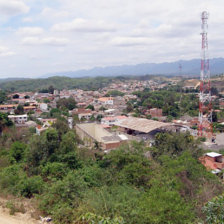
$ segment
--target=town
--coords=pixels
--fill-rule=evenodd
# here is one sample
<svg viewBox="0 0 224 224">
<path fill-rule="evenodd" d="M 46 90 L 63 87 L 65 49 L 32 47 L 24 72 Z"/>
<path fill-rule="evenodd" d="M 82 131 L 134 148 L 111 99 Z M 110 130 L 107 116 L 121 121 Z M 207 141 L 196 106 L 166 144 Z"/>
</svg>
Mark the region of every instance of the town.
<svg viewBox="0 0 224 224">
<path fill-rule="evenodd" d="M 155 78 L 143 81 L 133 80 L 115 80 L 107 86 L 97 91 L 86 91 L 81 89 L 63 90 L 58 90 L 51 86 L 44 92 L 13 92 L 7 95 L 5 103 L 0 105 L 0 111 L 7 114 L 9 119 L 15 124 L 16 130 L 32 128 L 38 136 L 53 125 L 61 115 L 66 121 L 70 129 L 74 129 L 83 141 L 84 145 L 92 148 L 97 146 L 97 150 L 102 150 L 106 153 L 117 148 L 121 145 L 134 140 L 139 142 L 144 141 L 146 146 L 152 146 L 157 133 L 164 132 L 188 132 L 197 139 L 198 111 L 197 104 L 189 111 L 184 111 L 184 113 L 175 113 L 171 105 L 167 112 L 164 111 L 164 105 L 168 103 L 166 99 L 157 107 L 149 101 L 148 103 L 142 102 L 145 93 L 150 94 L 154 95 L 161 92 L 167 95 L 178 87 L 180 94 L 175 98 L 179 98 L 179 102 L 175 102 L 174 107 L 186 99 L 189 105 L 199 98 L 199 80 L 195 79 L 186 79 L 176 77 L 174 78 Z M 215 150 L 217 155 L 222 156 L 216 152 L 224 148 L 223 132 L 224 130 L 224 100 L 223 93 L 214 88 L 213 91 L 214 110 L 213 115 L 215 135 L 214 140 L 202 138 L 201 143 L 206 150 Z M 224 162 L 221 162 L 222 166 L 206 165 L 214 173 L 220 173 L 224 167 Z M 215 82 L 224 77 L 214 77 Z M 157 105 L 159 99 L 157 98 Z"/>
</svg>

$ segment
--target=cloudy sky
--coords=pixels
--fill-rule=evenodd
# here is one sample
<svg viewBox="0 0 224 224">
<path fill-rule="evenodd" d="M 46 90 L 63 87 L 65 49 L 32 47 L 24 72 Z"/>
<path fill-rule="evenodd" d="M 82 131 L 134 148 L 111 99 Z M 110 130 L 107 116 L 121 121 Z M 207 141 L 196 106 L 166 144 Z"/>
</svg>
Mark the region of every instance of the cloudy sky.
<svg viewBox="0 0 224 224">
<path fill-rule="evenodd" d="M 0 78 L 11 77 L 36 77 L 48 73 L 91 68 L 97 66 L 101 66 L 144 63 L 149 62 L 167 62 L 179 60 L 186 60 L 200 57 L 200 27 L 201 23 L 200 15 L 203 10 L 208 10 L 210 15 L 209 20 L 209 53 L 211 58 L 218 57 L 223 57 L 224 43 L 223 33 L 224 13 L 224 0 L 218 0 L 98 0 L 0 0 Z"/>
</svg>

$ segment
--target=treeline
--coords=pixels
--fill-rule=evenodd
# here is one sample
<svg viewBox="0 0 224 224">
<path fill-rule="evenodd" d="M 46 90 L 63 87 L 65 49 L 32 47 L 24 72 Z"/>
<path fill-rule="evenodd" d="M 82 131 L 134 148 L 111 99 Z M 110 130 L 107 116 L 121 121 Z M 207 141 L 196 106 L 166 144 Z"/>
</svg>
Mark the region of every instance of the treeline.
<svg viewBox="0 0 224 224">
<path fill-rule="evenodd" d="M 223 186 L 217 177 L 209 172 L 197 161 L 202 152 L 196 141 L 188 134 L 177 134 L 161 133 L 157 135 L 154 146 L 149 148 L 144 146 L 143 142 L 133 142 L 107 154 L 99 150 L 85 148 L 74 131 L 69 129 L 65 120 L 62 118 L 57 121 L 55 125 L 39 136 L 33 135 L 31 130 L 24 133 L 18 131 L 15 135 L 14 129 L 3 134 L 0 139 L 0 191 L 5 194 L 12 194 L 18 197 L 37 198 L 39 210 L 45 215 L 50 215 L 56 224 L 66 224 L 75 223 L 79 224 L 94 223 L 120 224 L 124 223 L 133 224 L 163 224 L 195 223 L 202 222 L 207 214 L 213 216 L 217 213 L 204 205 L 209 200 L 223 192 Z M 201 208 L 204 207 L 204 214 Z"/>
<path fill-rule="evenodd" d="M 53 86 L 54 88 L 59 90 L 66 89 L 72 89 L 79 88 L 85 90 L 97 90 L 106 86 L 112 82 L 112 78 L 101 77 L 91 78 L 79 78 L 59 77 L 50 77 L 52 78 L 42 79 L 31 79 L 23 80 L 11 81 L 3 83 L 0 83 L 0 88 L 3 90 L 15 92 L 13 91 L 40 91 L 44 89 L 44 90 L 49 88 L 49 86 Z"/>
<path fill-rule="evenodd" d="M 161 76 L 155 75 L 147 75 L 143 76 L 128 76 L 106 77 L 102 77 L 104 76 L 96 77 L 75 78 L 63 77 L 57 77 L 57 76 L 44 79 L 11 79 L 5 80 L 1 82 L 0 83 L 0 87 L 2 90 L 14 92 L 19 91 L 45 91 L 49 92 L 49 86 L 54 87 L 54 89 L 62 90 L 63 89 L 70 89 L 79 88 L 85 90 L 97 90 L 101 88 L 105 87 L 110 84 L 114 81 L 119 80 L 117 81 L 134 80 L 144 81 L 149 80 L 156 80 L 160 82 L 166 82 L 166 81 L 168 77 Z"/>
</svg>

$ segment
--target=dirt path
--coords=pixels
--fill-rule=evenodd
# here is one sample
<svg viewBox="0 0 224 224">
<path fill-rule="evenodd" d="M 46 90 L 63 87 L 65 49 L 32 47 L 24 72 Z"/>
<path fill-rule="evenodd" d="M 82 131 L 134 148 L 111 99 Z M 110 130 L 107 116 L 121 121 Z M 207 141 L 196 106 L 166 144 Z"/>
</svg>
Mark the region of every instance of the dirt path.
<svg viewBox="0 0 224 224">
<path fill-rule="evenodd" d="M 35 220 L 30 218 L 28 215 L 20 213 L 17 214 L 12 216 L 12 214 L 11 216 L 7 210 L 0 207 L 0 224 L 40 224 L 40 221 Z"/>
</svg>

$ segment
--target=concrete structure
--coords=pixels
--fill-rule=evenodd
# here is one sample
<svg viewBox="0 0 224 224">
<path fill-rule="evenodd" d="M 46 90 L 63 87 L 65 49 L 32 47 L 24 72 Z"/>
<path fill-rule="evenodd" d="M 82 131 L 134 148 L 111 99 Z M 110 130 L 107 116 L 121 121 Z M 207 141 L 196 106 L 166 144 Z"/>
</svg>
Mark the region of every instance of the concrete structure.
<svg viewBox="0 0 224 224">
<path fill-rule="evenodd" d="M 37 107 L 35 106 L 24 106 L 24 111 L 27 112 L 32 111 L 36 111 Z"/>
<path fill-rule="evenodd" d="M 70 111 L 70 114 L 73 115 L 77 115 L 79 120 L 83 119 L 88 120 L 92 117 L 93 113 L 92 114 L 92 110 L 83 108 L 77 108 L 72 111 Z"/>
<path fill-rule="evenodd" d="M 224 156 L 221 154 L 214 152 L 209 152 L 211 153 L 206 153 L 204 156 L 199 158 L 199 161 L 209 170 L 215 171 L 212 173 L 217 173 L 222 172 L 220 171 L 224 169 Z"/>
<path fill-rule="evenodd" d="M 154 108 L 153 108 L 149 110 L 149 114 L 153 117 L 162 117 L 162 109 Z"/>
<path fill-rule="evenodd" d="M 25 124 L 26 121 L 27 123 L 28 118 L 27 114 L 23 115 L 9 115 L 8 118 L 16 124 Z"/>
<path fill-rule="evenodd" d="M 102 97 L 98 99 L 98 103 L 99 103 L 103 105 L 113 105 L 114 104 L 113 97 Z"/>
<path fill-rule="evenodd" d="M 16 109 L 18 105 L 19 104 L 9 104 L 5 105 L 0 105 L 0 111 L 3 112 L 11 112 L 15 110 L 13 109 Z"/>
<path fill-rule="evenodd" d="M 44 112 L 47 112 L 48 110 L 48 104 L 44 103 L 42 103 L 38 106 L 40 106 L 40 110 Z"/>
<path fill-rule="evenodd" d="M 39 135 L 44 131 L 48 129 L 50 127 L 46 127 L 39 125 L 36 127 L 36 134 Z"/>
<path fill-rule="evenodd" d="M 84 120 L 88 120 L 92 117 L 92 113 L 82 113 L 78 114 L 78 116 L 79 120 L 86 119 Z"/>
<path fill-rule="evenodd" d="M 125 116 L 112 116 L 108 117 L 105 117 L 101 119 L 101 124 L 111 126 L 115 125 L 115 124 L 120 122 L 125 119 L 127 119 L 127 117 Z"/>
<path fill-rule="evenodd" d="M 68 117 L 68 125 L 71 130 L 73 127 L 73 118 L 72 117 Z"/>
<path fill-rule="evenodd" d="M 76 127 L 76 131 L 80 138 L 84 141 L 87 146 L 93 147 L 97 146 L 96 145 L 97 142 L 99 146 L 100 147 L 104 150 L 110 150 L 119 147 L 124 140 L 123 140 L 118 136 L 112 134 L 104 129 L 101 125 L 94 123 L 86 123 L 84 124 L 77 124 Z"/>
</svg>

